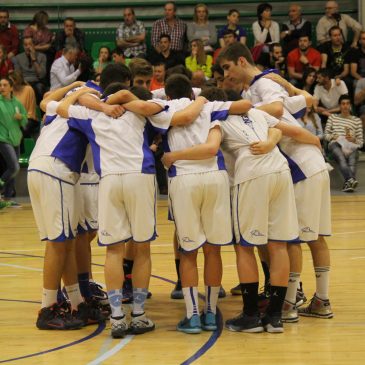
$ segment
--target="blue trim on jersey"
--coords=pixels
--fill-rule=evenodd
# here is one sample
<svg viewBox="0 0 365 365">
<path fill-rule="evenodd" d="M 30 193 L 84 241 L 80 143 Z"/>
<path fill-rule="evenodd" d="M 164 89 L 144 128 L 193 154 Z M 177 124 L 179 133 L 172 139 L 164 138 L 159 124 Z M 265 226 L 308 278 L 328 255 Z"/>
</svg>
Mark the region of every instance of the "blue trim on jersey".
<svg viewBox="0 0 365 365">
<path fill-rule="evenodd" d="M 45 120 L 43 124 L 45 126 L 49 125 L 50 124 L 57 118 L 57 114 L 53 115 L 46 115 Z"/>
<path fill-rule="evenodd" d="M 205 241 L 198 246 L 198 247 L 191 250 L 187 250 L 183 249 L 181 245 L 180 244 L 179 242 L 179 246 L 178 250 L 181 252 L 193 252 L 200 249 L 203 245 L 207 243 L 207 241 Z"/>
<path fill-rule="evenodd" d="M 295 184 L 306 179 L 307 178 L 296 162 L 283 152 L 281 148 L 279 146 L 279 149 L 283 156 L 287 159 L 289 166 L 293 183 L 294 184 Z"/>
<path fill-rule="evenodd" d="M 220 149 L 219 151 L 218 149 L 217 155 L 216 153 L 218 168 L 220 170 L 226 170 L 226 168 L 223 154 Z"/>
<path fill-rule="evenodd" d="M 115 242 L 108 244 L 104 244 L 100 242 L 99 237 L 98 240 L 98 246 L 100 246 L 104 247 L 113 245 L 122 243 L 126 243 L 132 239 L 132 235 L 131 237 Z"/>
<path fill-rule="evenodd" d="M 77 232 L 78 234 L 82 234 L 88 232 L 88 230 L 83 228 L 79 223 L 77 227 Z"/>
<path fill-rule="evenodd" d="M 171 152 L 170 148 L 168 144 L 168 135 L 166 134 L 162 136 L 162 140 L 163 148 L 164 152 Z M 176 166 L 172 165 L 171 165 L 168 171 L 168 176 L 170 177 L 174 177 L 177 175 Z"/>
<path fill-rule="evenodd" d="M 144 127 L 143 136 L 143 144 L 142 148 L 143 152 L 143 157 L 141 173 L 148 174 L 154 174 L 156 173 L 155 164 L 155 159 L 153 153 L 150 148 L 149 146 L 149 142 L 148 133 L 146 126 Z"/>
<path fill-rule="evenodd" d="M 91 88 L 96 90 L 102 94 L 103 93 L 103 89 L 93 81 L 92 80 L 88 80 L 85 84 L 84 86 L 87 87 Z"/>
<path fill-rule="evenodd" d="M 240 235 L 239 245 L 245 247 L 251 247 L 266 246 L 267 244 L 268 243 L 262 244 L 254 244 L 249 242 L 245 240 L 241 234 Z"/>
<path fill-rule="evenodd" d="M 305 107 L 293 114 L 290 114 L 296 119 L 298 119 L 304 116 L 306 112 L 307 108 Z M 285 104 L 284 105 L 285 107 Z"/>
<path fill-rule="evenodd" d="M 165 105 L 163 108 L 161 105 L 162 109 L 162 110 L 159 111 L 152 115 L 157 115 L 162 112 L 165 112 L 169 110 L 169 105 Z M 156 103 L 156 104 L 160 105 L 157 103 Z"/>
<path fill-rule="evenodd" d="M 276 69 L 267 69 L 265 70 L 261 73 L 255 76 L 251 82 L 250 85 L 251 86 L 257 81 L 264 76 L 268 74 L 273 73 L 279 74 L 279 71 Z"/>
<path fill-rule="evenodd" d="M 61 179 L 60 178 L 50 174 L 41 170 L 35 169 L 28 169 L 28 172 L 38 172 L 46 175 L 57 180 L 70 185 L 75 186 L 75 184 Z"/>
<path fill-rule="evenodd" d="M 150 236 L 152 237 L 144 241 L 138 241 L 133 238 L 132 238 L 134 242 L 138 244 L 139 243 L 145 243 L 150 241 L 154 241 L 158 236 L 155 230 L 153 234 L 154 235 Z"/>
<path fill-rule="evenodd" d="M 270 242 L 286 242 L 292 244 L 298 244 L 302 243 L 299 238 L 299 235 L 298 237 L 292 240 L 285 240 L 287 239 L 279 240 L 269 239 Z"/>
<path fill-rule="evenodd" d="M 99 183 L 80 183 L 80 185 L 85 186 L 90 186 L 99 185 Z"/>
<path fill-rule="evenodd" d="M 211 114 L 211 122 L 213 122 L 217 120 L 225 120 L 227 119 L 229 115 L 229 111 L 227 110 L 221 110 L 219 111 L 213 111 Z"/>
</svg>

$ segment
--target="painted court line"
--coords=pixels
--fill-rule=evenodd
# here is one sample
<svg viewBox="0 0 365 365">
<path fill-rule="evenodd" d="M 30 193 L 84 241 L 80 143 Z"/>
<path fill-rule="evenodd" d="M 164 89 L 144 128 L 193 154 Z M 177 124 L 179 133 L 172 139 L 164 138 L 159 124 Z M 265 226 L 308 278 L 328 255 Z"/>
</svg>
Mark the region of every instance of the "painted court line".
<svg viewBox="0 0 365 365">
<path fill-rule="evenodd" d="M 36 271 L 40 272 L 44 270 L 42 269 L 29 267 L 25 266 L 17 265 L 10 264 L 0 263 L 0 266 L 12 267 L 15 268 L 27 270 L 32 271 Z"/>
</svg>

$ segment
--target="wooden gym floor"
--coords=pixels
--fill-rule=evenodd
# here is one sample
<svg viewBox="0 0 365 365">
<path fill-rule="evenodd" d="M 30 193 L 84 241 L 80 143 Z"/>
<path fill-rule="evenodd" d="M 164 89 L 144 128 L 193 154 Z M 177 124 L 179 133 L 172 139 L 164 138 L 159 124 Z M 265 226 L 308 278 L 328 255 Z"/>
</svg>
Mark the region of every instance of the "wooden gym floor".
<svg viewBox="0 0 365 365">
<path fill-rule="evenodd" d="M 0 212 L 0 363 L 33 364 L 163 364 L 221 364 L 225 361 L 232 364 L 286 364 L 290 365 L 299 364 L 327 365 L 344 364 L 361 364 L 365 357 L 365 222 L 365 196 L 361 195 L 333 196 L 332 212 L 333 236 L 328 239 L 332 262 L 330 298 L 335 317 L 331 319 L 300 318 L 299 324 L 285 324 L 285 334 L 250 334 L 234 333 L 222 328 L 215 332 L 204 332 L 199 335 L 189 335 L 177 332 L 174 327 L 184 315 L 184 302 L 169 299 L 175 277 L 175 270 L 172 243 L 173 225 L 167 221 L 167 203 L 163 200 L 159 201 L 158 218 L 158 238 L 152 245 L 153 274 L 150 289 L 153 294 L 146 307 L 149 315 L 156 323 L 156 331 L 144 335 L 129 336 L 121 340 L 112 340 L 108 326 L 89 326 L 78 331 L 64 332 L 36 330 L 35 324 L 41 293 L 42 281 L 43 247 L 39 240 L 30 205 L 26 204 L 20 209 L 7 208 Z M 235 256 L 232 247 L 225 247 L 222 251 L 224 267 L 223 285 L 227 291 L 238 282 L 235 266 Z M 310 299 L 315 284 L 310 253 L 304 245 L 304 268 L 302 279 L 306 296 Z M 228 295 L 217 304 L 224 319 L 232 317 L 241 310 L 241 298 Z M 104 248 L 100 248 L 93 242 L 93 270 L 96 281 L 103 283 Z M 200 280 L 200 292 L 204 294 L 204 286 Z M 200 268 L 203 265 L 199 255 Z"/>
</svg>

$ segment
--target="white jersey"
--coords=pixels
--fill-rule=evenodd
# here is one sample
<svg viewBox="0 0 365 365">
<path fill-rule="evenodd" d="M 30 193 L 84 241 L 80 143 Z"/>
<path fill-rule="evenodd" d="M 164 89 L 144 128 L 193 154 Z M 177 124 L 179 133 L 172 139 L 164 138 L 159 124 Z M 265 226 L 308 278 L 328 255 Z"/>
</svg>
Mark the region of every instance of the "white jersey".
<svg viewBox="0 0 365 365">
<path fill-rule="evenodd" d="M 152 91 L 151 90 L 152 96 L 152 98 L 155 99 L 167 100 L 167 95 L 166 97 L 165 89 L 163 88 L 159 88 L 161 89 L 156 89 Z M 201 88 L 192 88 L 193 92 L 195 98 L 199 96 L 201 92 Z"/>
<path fill-rule="evenodd" d="M 175 127 L 171 128 L 163 140 L 163 144 L 165 152 L 182 150 L 206 142 L 210 129 L 216 125 L 218 120 L 223 119 L 227 117 L 231 102 L 214 102 L 205 104 L 203 109 L 196 121 L 187 126 L 181 127 Z M 173 177 L 179 175 L 195 173 L 201 173 L 219 170 L 225 170 L 224 160 L 222 152 L 218 151 L 217 155 L 212 158 L 201 160 L 180 160 L 175 162 L 168 171 L 169 177 Z M 149 119 L 157 123 L 170 123 L 174 113 L 185 108 L 193 102 L 187 98 L 183 98 L 169 101 L 157 100 L 152 101 L 164 107 L 164 110 Z"/>
<path fill-rule="evenodd" d="M 250 109 L 246 116 L 231 115 L 224 121 L 220 123 L 223 136 L 222 150 L 230 152 L 234 155 L 235 159 L 234 186 L 244 182 L 267 174 L 289 170 L 288 163 L 277 147 L 267 154 L 255 155 L 252 154 L 249 147 L 253 142 L 264 141 L 268 140 L 268 131 L 270 127 L 277 123 L 277 119 L 262 111 L 255 109 Z"/>
<path fill-rule="evenodd" d="M 153 154 L 149 147 L 146 125 L 147 121 L 144 117 L 130 112 L 126 112 L 120 117 L 116 119 L 109 117 L 103 113 L 98 112 L 79 106 L 71 106 L 69 109 L 69 118 L 68 123 L 71 129 L 75 129 L 83 133 L 88 139 L 92 149 L 95 171 L 102 177 L 111 174 L 136 173 L 155 174 L 155 164 Z M 160 124 L 158 130 L 165 134 L 169 124 Z"/>
<path fill-rule="evenodd" d="M 85 159 L 82 166 L 79 182 L 81 185 L 94 184 L 98 184 L 100 179 L 98 174 L 96 172 L 94 166 L 93 157 L 92 153 L 91 146 L 89 143 L 86 150 Z"/>
<path fill-rule="evenodd" d="M 285 89 L 275 82 L 271 80 L 261 77 L 266 74 L 272 72 L 272 70 L 266 70 L 254 78 L 250 86 L 251 100 L 255 106 L 264 104 L 268 104 L 277 101 L 283 102 L 284 112 L 281 120 L 292 125 L 300 126 L 296 119 L 300 117 L 306 109 L 306 105 L 304 96 L 298 96 L 290 97 Z M 326 169 L 326 165 L 320 150 L 314 145 L 298 143 L 291 138 L 283 137 L 280 147 L 286 156 L 288 160 L 292 175 L 293 181 L 295 183 Z"/>
</svg>

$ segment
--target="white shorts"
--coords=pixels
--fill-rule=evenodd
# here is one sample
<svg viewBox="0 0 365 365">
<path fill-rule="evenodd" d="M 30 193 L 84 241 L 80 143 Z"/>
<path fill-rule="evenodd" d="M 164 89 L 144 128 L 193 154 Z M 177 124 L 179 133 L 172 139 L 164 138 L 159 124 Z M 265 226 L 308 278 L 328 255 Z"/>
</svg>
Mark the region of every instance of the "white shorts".
<svg viewBox="0 0 365 365">
<path fill-rule="evenodd" d="M 327 170 L 325 170 L 295 184 L 294 189 L 296 200 L 296 204 L 298 216 L 299 232 L 299 237 L 301 241 L 306 242 L 318 240 L 318 235 L 331 235 L 331 208 L 330 185 L 330 178 Z"/>
<path fill-rule="evenodd" d="M 136 242 L 146 242 L 156 239 L 156 186 L 155 175 L 143 174 L 140 173 L 136 174 L 130 174 L 108 175 L 100 179 L 99 188 L 98 216 L 99 226 L 98 234 L 99 238 L 99 245 L 104 246 L 128 241 L 132 239 Z"/>
<path fill-rule="evenodd" d="M 169 196 L 171 209 L 176 227 L 177 236 L 180 247 L 183 251 L 191 251 L 197 249 L 205 243 L 217 245 L 223 245 L 232 244 L 232 229 L 231 216 L 230 193 L 227 171 L 215 171 L 195 174 L 188 174 L 174 177 L 169 180 Z"/>
<path fill-rule="evenodd" d="M 41 240 L 46 240 L 56 242 L 61 242 L 75 238 L 78 219 L 78 215 L 77 204 L 75 204 L 75 185 L 65 182 L 41 172 L 33 171 L 28 171 L 28 187 L 34 215 L 39 232 Z"/>
<path fill-rule="evenodd" d="M 97 183 L 89 184 L 91 183 L 80 183 L 80 180 L 75 187 L 76 189 L 77 200 L 79 205 L 79 213 L 78 228 L 77 226 L 78 233 L 82 233 L 99 229 L 98 228 L 98 196 L 99 184 Z"/>
<path fill-rule="evenodd" d="M 270 241 L 284 241 L 289 242 L 298 239 L 298 227 L 294 191 L 291 176 L 289 171 L 284 171 L 265 175 L 248 181 L 235 186 L 233 197 L 233 219 L 236 242 L 244 246 L 257 245 L 263 245 Z"/>
</svg>

